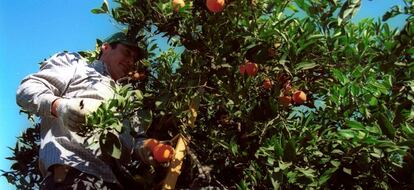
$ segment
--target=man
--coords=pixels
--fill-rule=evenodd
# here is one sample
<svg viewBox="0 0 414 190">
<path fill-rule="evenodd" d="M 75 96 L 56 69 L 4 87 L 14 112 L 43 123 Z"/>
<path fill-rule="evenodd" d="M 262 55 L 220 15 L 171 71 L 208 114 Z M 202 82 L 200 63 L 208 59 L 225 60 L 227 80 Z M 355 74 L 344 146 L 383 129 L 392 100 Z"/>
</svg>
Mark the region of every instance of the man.
<svg viewBox="0 0 414 190">
<path fill-rule="evenodd" d="M 59 53 L 54 55 L 42 64 L 39 72 L 27 76 L 21 83 L 17 91 L 16 102 L 24 109 L 34 113 L 41 118 L 41 140 L 39 154 L 39 167 L 44 178 L 40 189 L 123 189 L 110 166 L 111 165 L 101 159 L 103 154 L 99 151 L 94 151 L 86 148 L 84 144 L 85 137 L 78 136 L 77 133 L 84 122 L 87 114 L 97 109 L 103 101 L 113 98 L 114 94 L 113 89 L 115 85 L 115 81 L 123 77 L 133 69 L 136 61 L 143 58 L 145 51 L 139 47 L 135 41 L 120 31 L 110 37 L 102 44 L 100 58 L 89 65 L 78 53 Z M 146 147 L 143 139 L 125 138 L 135 140 L 126 142 L 129 149 L 130 156 L 151 164 L 155 163 Z M 145 134 L 141 128 L 140 134 Z"/>
</svg>

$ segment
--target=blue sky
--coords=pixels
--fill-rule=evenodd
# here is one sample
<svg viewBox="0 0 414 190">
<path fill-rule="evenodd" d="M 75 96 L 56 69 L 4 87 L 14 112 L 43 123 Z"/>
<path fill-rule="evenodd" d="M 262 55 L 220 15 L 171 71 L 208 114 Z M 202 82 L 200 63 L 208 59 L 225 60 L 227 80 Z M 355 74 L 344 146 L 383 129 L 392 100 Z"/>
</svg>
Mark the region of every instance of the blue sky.
<svg viewBox="0 0 414 190">
<path fill-rule="evenodd" d="M 30 125 L 25 115 L 19 115 L 19 109 L 15 102 L 15 93 L 18 85 L 23 77 L 38 70 L 39 66 L 37 63 L 57 52 L 65 50 L 72 51 L 89 50 L 94 48 L 96 38 L 102 39 L 121 28 L 113 23 L 107 15 L 95 15 L 90 12 L 91 9 L 100 7 L 102 0 L 33 0 L 26 1 L 10 0 L 0 0 L 0 119 L 0 132 L 3 136 L 0 141 L 0 169 L 9 170 L 10 162 L 5 157 L 11 156 L 11 151 L 6 147 L 13 147 L 16 141 L 16 137 L 26 128 Z M 380 16 L 393 5 L 398 3 L 402 4 L 402 0 L 363 0 L 362 7 L 355 19 L 357 20 L 367 17 L 376 17 Z M 0 190 L 16 189 L 13 186 L 9 185 L 3 177 L 0 177 Z M 391 20 L 392 26 L 399 26 L 403 23 L 401 18 Z"/>
<path fill-rule="evenodd" d="M 6 147 L 13 147 L 16 141 L 16 137 L 26 128 L 30 125 L 25 115 L 19 115 L 19 109 L 15 102 L 15 94 L 17 87 L 22 79 L 27 75 L 38 70 L 39 66 L 37 63 L 57 52 L 65 50 L 74 51 L 94 49 L 96 38 L 103 39 L 118 29 L 110 20 L 107 15 L 95 15 L 90 12 L 91 9 L 100 7 L 102 0 L 40 0 L 16 1 L 0 0 L 0 93 L 0 133 L 3 137 L 0 140 L 0 169 L 8 170 L 11 163 L 3 158 L 11 156 L 11 151 Z M 8 184 L 4 177 L 0 177 L 0 190 L 16 189 Z"/>
</svg>

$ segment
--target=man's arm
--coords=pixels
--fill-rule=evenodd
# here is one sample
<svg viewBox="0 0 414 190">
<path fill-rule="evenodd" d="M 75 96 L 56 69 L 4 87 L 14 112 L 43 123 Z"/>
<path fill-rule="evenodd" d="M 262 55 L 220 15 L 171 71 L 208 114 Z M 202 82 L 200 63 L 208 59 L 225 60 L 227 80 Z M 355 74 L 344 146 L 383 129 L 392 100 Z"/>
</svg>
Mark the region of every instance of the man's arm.
<svg viewBox="0 0 414 190">
<path fill-rule="evenodd" d="M 164 149 L 168 149 L 171 153 L 172 156 L 174 153 L 174 149 L 169 145 L 159 141 L 157 139 L 149 138 L 146 136 L 146 132 L 143 128 L 141 124 L 140 119 L 136 111 L 133 117 L 131 117 L 130 121 L 132 128 L 130 128 L 136 132 L 135 140 L 135 144 L 133 148 L 132 154 L 132 158 L 143 162 L 150 165 L 168 167 L 170 160 L 171 162 L 170 158 L 168 158 L 164 160 L 158 159 L 158 162 L 154 154 L 155 149 L 154 148 L 159 144 L 163 144 L 162 147 Z"/>
<path fill-rule="evenodd" d="M 74 63 L 80 59 L 75 54 L 61 53 L 53 56 L 42 64 L 39 72 L 30 75 L 23 79 L 17 90 L 16 101 L 18 105 L 22 107 L 22 108 L 39 116 L 52 117 L 51 109 L 52 103 L 57 99 L 62 96 L 74 73 L 75 69 Z"/>
</svg>

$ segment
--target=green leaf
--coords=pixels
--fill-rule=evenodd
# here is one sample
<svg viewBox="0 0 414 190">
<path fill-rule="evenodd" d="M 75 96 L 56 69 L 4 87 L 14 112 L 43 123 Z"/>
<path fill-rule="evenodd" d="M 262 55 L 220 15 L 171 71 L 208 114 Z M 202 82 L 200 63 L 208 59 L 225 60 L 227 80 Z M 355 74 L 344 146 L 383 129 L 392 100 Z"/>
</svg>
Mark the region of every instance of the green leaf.
<svg viewBox="0 0 414 190">
<path fill-rule="evenodd" d="M 164 102 L 160 101 L 156 101 L 155 104 L 155 105 L 158 109 L 162 104 Z"/>
<path fill-rule="evenodd" d="M 350 128 L 359 129 L 364 129 L 364 125 L 361 123 L 357 121 L 353 120 L 349 120 L 348 119 L 347 124 Z"/>
<path fill-rule="evenodd" d="M 341 129 L 343 130 L 340 130 L 339 129 L 338 134 L 346 139 L 351 139 L 355 138 L 355 132 L 349 129 Z"/>
<path fill-rule="evenodd" d="M 335 154 L 342 155 L 345 153 L 341 150 L 339 149 L 335 149 L 331 151 L 331 154 Z"/>
<path fill-rule="evenodd" d="M 359 87 L 359 85 L 358 87 L 355 83 L 351 83 L 353 84 L 349 87 L 351 88 L 350 91 L 352 96 L 359 96 L 359 95 L 361 91 Z"/>
<path fill-rule="evenodd" d="M 339 167 L 331 167 L 333 168 L 328 168 L 328 169 L 324 171 L 324 173 L 320 176 L 319 181 L 319 185 L 323 186 L 321 185 L 323 185 L 329 180 L 333 173 L 335 173 L 338 168 Z"/>
<path fill-rule="evenodd" d="M 90 11 L 94 14 L 101 14 L 106 12 L 100 8 L 95 8 L 97 9 L 93 9 Z"/>
<path fill-rule="evenodd" d="M 392 10 L 388 11 L 383 15 L 382 20 L 384 22 L 391 18 L 392 18 L 402 13 L 400 10 L 399 6 L 395 5 L 390 9 Z"/>
<path fill-rule="evenodd" d="M 128 5 L 132 5 L 137 1 L 135 0 L 126 0 L 126 2 Z"/>
<path fill-rule="evenodd" d="M 347 168 L 343 167 L 343 171 L 348 174 L 351 175 L 352 175 L 352 169 Z"/>
<path fill-rule="evenodd" d="M 374 148 L 374 152 L 371 152 L 370 155 L 374 157 L 379 159 L 380 158 L 381 158 L 383 154 L 381 150 L 377 148 Z"/>
<path fill-rule="evenodd" d="M 377 98 L 376 98 L 373 96 L 372 96 L 369 101 L 370 102 L 368 102 L 370 106 L 377 106 L 378 105 L 378 101 Z"/>
<path fill-rule="evenodd" d="M 348 83 L 349 81 L 349 80 L 339 69 L 333 68 L 335 69 L 332 69 L 333 74 L 334 78 L 335 78 L 343 85 Z"/>
<path fill-rule="evenodd" d="M 139 90 L 135 90 L 135 94 L 136 100 L 141 101 L 144 99 L 142 92 Z"/>
<path fill-rule="evenodd" d="M 249 189 L 247 183 L 246 184 L 245 180 L 243 180 L 238 183 L 240 184 L 236 184 L 237 189 L 242 190 L 248 190 Z"/>
<path fill-rule="evenodd" d="M 331 160 L 330 162 L 333 166 L 338 168 L 340 165 L 342 163 L 338 160 Z"/>
<path fill-rule="evenodd" d="M 304 176 L 310 179 L 314 179 L 316 176 L 314 175 L 315 171 L 314 169 L 310 168 L 297 168 L 297 170 L 301 172 L 303 175 L 304 173 Z"/>
<path fill-rule="evenodd" d="M 295 171 L 290 171 L 290 173 L 289 171 L 287 175 L 288 181 L 288 182 L 293 184 L 294 183 L 296 182 L 298 177 L 298 173 Z"/>
<path fill-rule="evenodd" d="M 351 19 L 353 15 L 355 15 L 361 4 L 361 0 L 347 0 L 341 8 L 341 9 L 338 15 L 338 25 L 340 25 L 344 22 L 346 22 L 350 19 Z"/>
<path fill-rule="evenodd" d="M 414 128 L 409 125 L 409 124 L 406 123 L 402 125 L 401 128 L 401 129 L 406 137 L 414 139 Z"/>
<path fill-rule="evenodd" d="M 386 89 L 391 89 L 392 87 L 392 76 L 391 75 L 388 75 L 384 76 L 384 81 L 383 85 L 384 85 Z"/>
<path fill-rule="evenodd" d="M 118 119 L 116 118 L 106 118 L 101 124 L 100 122 L 101 126 L 105 127 L 105 128 L 109 126 L 109 127 L 118 122 Z"/>
<path fill-rule="evenodd" d="M 285 144 L 284 151 L 283 160 L 286 161 L 296 161 L 297 157 L 296 152 L 296 148 L 294 139 L 289 139 L 287 143 Z"/>
<path fill-rule="evenodd" d="M 354 78 L 359 78 L 363 73 L 363 69 L 361 65 L 360 65 L 356 66 L 356 67 L 352 72 L 353 79 Z"/>
<path fill-rule="evenodd" d="M 389 138 L 394 138 L 396 130 L 393 126 L 392 123 L 388 117 L 383 113 L 377 113 L 376 116 L 377 122 L 378 120 L 378 125 L 379 125 L 383 133 Z"/>
<path fill-rule="evenodd" d="M 117 122 L 113 123 L 110 127 L 111 128 L 118 132 L 119 133 L 121 133 L 123 128 L 123 125 L 118 119 Z"/>
<path fill-rule="evenodd" d="M 143 109 L 139 109 L 137 112 L 138 118 L 140 118 L 141 125 L 145 131 L 150 127 L 152 123 L 153 117 L 152 117 L 153 115 L 151 110 Z"/>
<path fill-rule="evenodd" d="M 121 151 L 122 147 L 121 143 L 119 139 L 115 134 L 111 132 L 107 132 L 106 134 L 104 133 L 100 135 L 99 143 L 102 150 L 105 153 L 116 159 L 120 159 L 121 155 Z"/>
<path fill-rule="evenodd" d="M 232 137 L 229 143 L 229 147 L 231 152 L 235 157 L 238 153 L 238 145 L 235 139 L 235 137 Z"/>
<path fill-rule="evenodd" d="M 109 6 L 107 0 L 104 0 L 103 5 L 102 3 L 101 9 L 105 12 L 109 12 Z"/>
<path fill-rule="evenodd" d="M 284 170 L 290 167 L 292 164 L 291 162 L 287 162 L 279 161 L 279 163 L 278 167 L 282 170 Z"/>
<path fill-rule="evenodd" d="M 309 15 L 310 15 L 309 9 L 310 5 L 306 2 L 308 1 L 300 0 L 295 0 L 295 2 L 298 6 L 298 7 L 304 11 Z"/>
<path fill-rule="evenodd" d="M 317 65 L 316 63 L 312 62 L 302 62 L 298 64 L 297 64 L 295 69 L 298 71 L 306 70 L 315 68 Z"/>
</svg>

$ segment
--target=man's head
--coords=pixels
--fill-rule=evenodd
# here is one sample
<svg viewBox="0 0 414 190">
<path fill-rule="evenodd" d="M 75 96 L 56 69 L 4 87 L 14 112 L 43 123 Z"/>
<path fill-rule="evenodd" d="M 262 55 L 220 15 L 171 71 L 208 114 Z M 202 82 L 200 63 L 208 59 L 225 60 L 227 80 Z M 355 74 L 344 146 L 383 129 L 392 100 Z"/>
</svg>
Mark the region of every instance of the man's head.
<svg viewBox="0 0 414 190">
<path fill-rule="evenodd" d="M 105 64 L 110 75 L 114 80 L 118 80 L 120 78 L 124 76 L 129 72 L 133 70 L 135 62 L 145 57 L 145 51 L 139 47 L 135 39 L 128 37 L 125 33 L 119 32 L 112 35 L 104 41 L 101 47 L 101 54 L 100 58 Z"/>
</svg>

